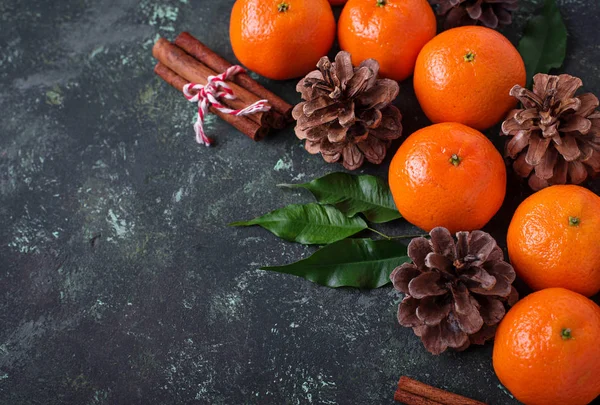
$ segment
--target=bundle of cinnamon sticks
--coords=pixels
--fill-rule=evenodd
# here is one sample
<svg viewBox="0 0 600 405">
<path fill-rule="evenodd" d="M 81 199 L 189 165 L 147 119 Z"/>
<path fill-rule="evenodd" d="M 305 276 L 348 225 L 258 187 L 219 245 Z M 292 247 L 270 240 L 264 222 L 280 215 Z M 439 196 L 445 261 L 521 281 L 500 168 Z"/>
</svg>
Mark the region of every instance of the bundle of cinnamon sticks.
<svg viewBox="0 0 600 405">
<path fill-rule="evenodd" d="M 487 405 L 481 402 L 452 393 L 433 387 L 403 375 L 398 382 L 398 387 L 394 396 L 394 400 L 408 405 Z"/>
<path fill-rule="evenodd" d="M 154 72 L 172 86 L 181 92 L 184 86 L 191 82 L 206 85 L 209 76 L 215 76 L 230 68 L 231 64 L 187 32 L 183 32 L 172 43 L 163 38 L 159 39 L 153 47 L 153 56 L 159 61 L 155 67 Z M 284 127 L 291 119 L 291 113 L 293 106 L 262 86 L 245 73 L 233 76 L 228 84 L 237 98 L 232 100 L 220 100 L 228 107 L 235 110 L 244 108 L 253 103 L 265 98 L 271 106 L 271 110 L 245 116 L 236 116 L 223 113 L 211 107 L 210 111 L 236 128 L 245 135 L 258 142 L 268 133 L 271 128 L 279 129 Z"/>
</svg>

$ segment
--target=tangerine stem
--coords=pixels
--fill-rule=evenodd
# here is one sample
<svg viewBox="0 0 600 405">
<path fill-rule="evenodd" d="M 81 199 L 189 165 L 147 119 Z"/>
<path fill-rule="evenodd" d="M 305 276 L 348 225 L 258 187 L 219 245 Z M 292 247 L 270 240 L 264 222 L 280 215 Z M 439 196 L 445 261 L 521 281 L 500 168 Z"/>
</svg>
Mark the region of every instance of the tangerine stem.
<svg viewBox="0 0 600 405">
<path fill-rule="evenodd" d="M 289 10 L 290 5 L 284 1 L 278 5 L 278 11 L 281 12 L 285 12 Z"/>
<path fill-rule="evenodd" d="M 457 154 L 453 154 L 449 160 L 449 162 L 455 166 L 458 166 L 460 164 L 461 160 L 461 159 Z"/>
<path fill-rule="evenodd" d="M 376 2 L 377 7 L 384 7 L 387 3 L 387 1 L 385 0 L 377 0 L 377 4 Z"/>
<path fill-rule="evenodd" d="M 464 61 L 467 62 L 473 62 L 475 58 L 475 53 L 471 51 L 468 51 L 466 55 L 464 57 Z"/>
<path fill-rule="evenodd" d="M 572 339 L 572 335 L 571 330 L 570 328 L 563 328 L 561 332 L 561 336 L 563 340 L 567 340 Z"/>
<path fill-rule="evenodd" d="M 580 219 L 577 217 L 569 217 L 569 225 L 572 226 L 578 226 L 580 223 Z"/>
</svg>

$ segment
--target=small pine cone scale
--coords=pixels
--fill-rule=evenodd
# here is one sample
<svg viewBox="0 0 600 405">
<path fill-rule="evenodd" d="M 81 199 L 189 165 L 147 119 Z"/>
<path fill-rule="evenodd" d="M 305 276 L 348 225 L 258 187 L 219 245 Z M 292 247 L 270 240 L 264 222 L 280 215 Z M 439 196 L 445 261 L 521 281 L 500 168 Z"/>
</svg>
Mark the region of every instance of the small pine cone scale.
<svg viewBox="0 0 600 405">
<path fill-rule="evenodd" d="M 576 95 L 577 90 L 582 86 L 582 81 L 578 78 L 565 74 L 558 76 L 536 74 L 532 91 L 517 85 L 509 93 L 520 101 L 523 108 L 511 111 L 502 125 L 502 134 L 511 138 L 506 145 L 505 155 L 513 160 L 513 168 L 518 175 L 527 179 L 531 188 L 536 191 L 555 184 L 580 184 L 590 177 L 594 177 L 600 174 L 600 113 L 597 109 L 600 103 L 597 97 L 590 93 Z"/>
<path fill-rule="evenodd" d="M 512 12 L 518 8 L 518 0 L 430 0 L 431 5 L 437 5 L 437 14 L 444 17 L 444 28 L 448 29 L 466 25 L 476 25 L 480 24 L 493 29 L 501 28 L 512 24 Z"/>
<path fill-rule="evenodd" d="M 392 141 L 402 135 L 402 116 L 400 111 L 390 103 L 398 96 L 399 88 L 397 82 L 387 79 L 378 79 L 379 65 L 374 59 L 366 60 L 357 67 L 352 67 L 350 54 L 346 52 L 339 52 L 333 63 L 325 56 L 317 64 L 318 69 L 310 73 L 298 83 L 297 89 L 304 101 L 295 106 L 292 114 L 297 123 L 295 129 L 296 136 L 305 142 L 305 149 L 312 154 L 320 153 L 325 161 L 329 163 L 340 162 L 349 170 L 357 169 L 366 161 L 376 164 L 381 164 Z"/>
<path fill-rule="evenodd" d="M 390 277 L 395 288 L 406 295 L 399 306 L 397 317 L 400 324 L 412 328 L 415 334 L 420 337 L 426 349 L 433 354 L 439 354 L 450 348 L 457 350 L 464 350 L 472 344 L 483 344 L 494 336 L 497 325 L 505 315 L 507 306 L 512 306 L 518 299 L 518 294 L 512 285 L 516 275 L 511 265 L 504 261 L 504 254 L 493 238 L 483 231 L 465 232 L 457 232 L 455 241 L 448 229 L 437 227 L 430 232 L 431 240 L 420 238 L 413 239 L 408 248 L 408 254 L 412 261 L 395 268 Z"/>
</svg>

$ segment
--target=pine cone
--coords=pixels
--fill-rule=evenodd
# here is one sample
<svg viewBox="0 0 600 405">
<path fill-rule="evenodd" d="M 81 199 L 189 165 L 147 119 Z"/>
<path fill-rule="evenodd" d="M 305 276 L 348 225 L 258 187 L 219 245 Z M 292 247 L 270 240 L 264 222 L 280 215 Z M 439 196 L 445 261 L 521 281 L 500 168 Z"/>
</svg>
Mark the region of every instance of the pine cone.
<svg viewBox="0 0 600 405">
<path fill-rule="evenodd" d="M 471 344 L 483 344 L 487 340 L 493 338 L 497 325 L 506 313 L 505 303 L 511 306 L 518 300 L 518 294 L 512 285 L 515 275 L 513 267 L 505 261 L 502 250 L 490 235 L 482 231 L 466 232 L 457 232 L 457 243 L 447 229 L 438 226 L 430 232 L 431 240 L 420 238 L 413 239 L 408 247 L 408 254 L 413 261 L 396 268 L 390 276 L 395 288 L 406 295 L 398 308 L 398 320 L 401 325 L 412 328 L 416 335 L 420 337 L 426 349 L 433 354 L 440 354 L 449 347 L 459 350 L 465 350 Z"/>
<path fill-rule="evenodd" d="M 512 20 L 512 12 L 518 8 L 518 0 L 430 0 L 431 4 L 437 4 L 437 14 L 445 17 L 444 25 L 446 29 L 467 25 L 476 25 L 480 23 L 485 26 L 494 29 L 503 27 L 511 24 Z"/>
<path fill-rule="evenodd" d="M 358 169 L 365 160 L 379 165 L 384 159 L 392 140 L 399 138 L 402 134 L 401 113 L 396 107 L 389 104 L 398 96 L 399 88 L 397 82 L 387 79 L 378 79 L 379 64 L 373 59 L 366 60 L 356 68 L 352 67 L 350 53 L 340 51 L 332 64 L 327 57 L 321 58 L 317 65 L 318 69 L 310 73 L 298 83 L 297 90 L 305 101 L 295 106 L 292 116 L 298 121 L 294 131 L 299 139 L 306 140 L 305 149 L 312 154 L 321 153 L 324 160 L 330 163 L 342 160 L 344 167 L 350 170 Z"/>
<path fill-rule="evenodd" d="M 576 91 L 583 85 L 579 78 L 565 74 L 558 76 L 538 74 L 534 77 L 533 92 L 517 85 L 511 89 L 510 94 L 520 100 L 524 108 L 511 111 L 502 125 L 502 134 L 513 137 L 506 144 L 506 155 L 514 160 L 513 166 L 517 174 L 524 178 L 528 178 L 531 189 L 538 190 L 550 185 L 571 183 L 580 185 L 588 176 L 597 176 L 600 172 L 600 111 L 595 110 L 599 105 L 599 99 L 590 93 L 575 96 Z"/>
</svg>

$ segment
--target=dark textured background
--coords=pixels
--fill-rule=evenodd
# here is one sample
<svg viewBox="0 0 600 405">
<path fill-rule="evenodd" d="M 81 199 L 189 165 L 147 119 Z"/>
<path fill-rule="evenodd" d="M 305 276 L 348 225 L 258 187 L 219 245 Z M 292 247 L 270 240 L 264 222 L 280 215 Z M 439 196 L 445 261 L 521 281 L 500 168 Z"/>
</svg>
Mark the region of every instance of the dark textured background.
<svg viewBox="0 0 600 405">
<path fill-rule="evenodd" d="M 219 140 L 211 150 L 193 143 L 194 106 L 152 74 L 151 46 L 159 35 L 172 39 L 180 31 L 189 30 L 228 59 L 234 60 L 228 41 L 228 19 L 233 0 L 78 0 L 50 1 L 0 0 L 0 401 L 1 405 L 45 404 L 391 404 L 397 378 L 404 374 L 492 404 L 515 404 L 492 373 L 491 345 L 435 357 L 427 353 L 411 330 L 398 327 L 394 315 L 401 296 L 388 287 L 373 291 L 322 288 L 300 278 L 258 271 L 260 265 L 286 264 L 306 256 L 314 249 L 283 242 L 260 228 L 228 229 L 229 221 L 247 219 L 292 202 L 312 200 L 308 194 L 277 189 L 276 184 L 305 181 L 340 169 L 304 152 L 290 127 L 261 143 L 254 143 L 210 116 L 207 130 Z M 570 32 L 568 58 L 564 71 L 583 77 L 586 90 L 600 94 L 599 6 L 596 0 L 561 0 L 560 5 Z M 402 84 L 398 104 L 404 115 L 405 135 L 427 124 L 408 82 Z M 502 242 L 512 211 L 528 192 L 513 180 L 503 209 L 487 228 Z M 506 33 L 516 43 L 526 21 L 537 8 L 535 1 L 524 1 L 514 24 Z M 267 86 L 294 103 L 298 101 L 293 82 L 265 82 Z M 395 235 L 416 232 L 410 225 L 399 220 L 380 229 Z M 385 175 L 389 159 L 380 167 L 366 166 L 361 172 Z M 488 132 L 496 139 L 497 128 Z"/>
</svg>

